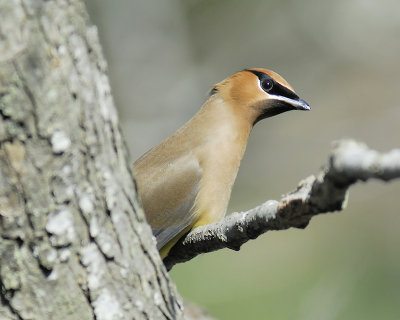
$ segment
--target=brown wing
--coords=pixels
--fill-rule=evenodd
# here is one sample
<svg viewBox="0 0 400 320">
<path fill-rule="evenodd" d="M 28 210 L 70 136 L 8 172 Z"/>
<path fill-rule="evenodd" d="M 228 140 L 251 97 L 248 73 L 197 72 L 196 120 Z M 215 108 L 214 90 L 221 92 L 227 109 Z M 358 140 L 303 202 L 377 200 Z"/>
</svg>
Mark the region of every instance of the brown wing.
<svg viewBox="0 0 400 320">
<path fill-rule="evenodd" d="M 183 230 L 193 223 L 195 219 L 193 208 L 198 191 L 202 170 L 196 157 L 191 153 L 173 160 L 169 159 L 165 162 L 160 159 L 155 160 L 153 154 L 145 155 L 135 163 L 135 172 L 140 194 L 147 219 L 152 228 L 153 233 L 157 240 L 157 246 L 159 250 Z"/>
</svg>

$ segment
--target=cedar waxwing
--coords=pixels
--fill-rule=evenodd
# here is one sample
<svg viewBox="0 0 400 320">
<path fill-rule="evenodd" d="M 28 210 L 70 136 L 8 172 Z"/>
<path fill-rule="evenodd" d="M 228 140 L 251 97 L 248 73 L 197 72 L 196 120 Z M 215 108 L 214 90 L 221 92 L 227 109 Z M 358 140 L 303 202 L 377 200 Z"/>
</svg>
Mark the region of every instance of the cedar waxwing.
<svg viewBox="0 0 400 320">
<path fill-rule="evenodd" d="M 260 120 L 291 110 L 310 110 L 309 105 L 297 96 L 292 87 L 279 75 L 272 71 L 258 68 L 244 70 L 236 73 L 214 86 L 208 99 L 194 117 L 168 138 L 147 152 L 134 163 L 134 167 L 140 196 L 147 219 L 152 228 L 161 255 L 163 259 L 181 237 L 195 227 L 218 221 L 225 215 L 232 188 L 252 127 Z"/>
</svg>

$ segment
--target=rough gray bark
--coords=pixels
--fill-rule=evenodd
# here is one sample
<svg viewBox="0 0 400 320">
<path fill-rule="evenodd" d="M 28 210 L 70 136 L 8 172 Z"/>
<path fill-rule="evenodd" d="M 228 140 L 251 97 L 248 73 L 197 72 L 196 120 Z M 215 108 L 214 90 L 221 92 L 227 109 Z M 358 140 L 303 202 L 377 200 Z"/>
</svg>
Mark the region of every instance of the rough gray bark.
<svg viewBox="0 0 400 320">
<path fill-rule="evenodd" d="M 106 64 L 101 52 L 96 28 L 90 24 L 82 1 L 20 1 L 0 0 L 0 251 L 1 319 L 175 319 L 183 317 L 179 299 L 156 250 L 153 237 L 138 203 L 136 187 L 132 178 L 131 163 L 127 156 L 106 74 Z"/>
<path fill-rule="evenodd" d="M 282 230 L 290 228 L 305 228 L 313 216 L 320 214 L 344 209 L 347 197 L 347 191 L 350 186 L 358 181 L 365 181 L 372 178 L 388 181 L 393 179 L 400 178 L 400 149 L 395 149 L 385 154 L 381 154 L 369 148 L 365 145 L 351 140 L 346 140 L 336 143 L 327 165 L 317 177 L 311 176 L 303 180 L 295 191 L 284 196 L 280 201 L 270 200 L 257 207 L 245 212 L 234 213 L 228 216 L 220 222 L 197 228 L 181 239 L 164 260 L 167 269 L 171 269 L 176 263 L 185 262 L 200 254 L 218 250 L 224 248 L 239 250 L 242 244 L 270 230 Z"/>
</svg>

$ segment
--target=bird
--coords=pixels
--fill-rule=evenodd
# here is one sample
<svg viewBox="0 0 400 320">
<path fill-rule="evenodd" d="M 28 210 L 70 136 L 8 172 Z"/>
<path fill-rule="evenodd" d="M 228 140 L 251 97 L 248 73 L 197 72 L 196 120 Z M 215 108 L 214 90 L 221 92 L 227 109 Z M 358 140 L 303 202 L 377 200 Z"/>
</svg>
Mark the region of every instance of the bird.
<svg viewBox="0 0 400 320">
<path fill-rule="evenodd" d="M 138 187 L 138 191 L 147 220 L 155 237 L 160 254 L 163 260 L 180 238 L 196 227 L 216 222 L 223 218 L 226 212 L 232 189 L 253 126 L 262 119 L 268 118 L 290 110 L 310 110 L 309 104 L 298 96 L 290 84 L 278 74 L 273 71 L 262 68 L 252 68 L 239 71 L 212 87 L 208 99 L 191 119 L 174 133 L 135 161 L 133 166 Z"/>
</svg>

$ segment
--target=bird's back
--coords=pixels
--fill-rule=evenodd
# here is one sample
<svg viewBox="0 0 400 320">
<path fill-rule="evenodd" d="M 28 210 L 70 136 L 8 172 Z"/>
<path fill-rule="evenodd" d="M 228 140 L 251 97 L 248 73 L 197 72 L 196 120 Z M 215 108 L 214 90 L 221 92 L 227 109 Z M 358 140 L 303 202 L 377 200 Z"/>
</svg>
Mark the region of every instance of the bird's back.
<svg viewBox="0 0 400 320">
<path fill-rule="evenodd" d="M 187 130 L 183 127 L 173 135 L 146 153 L 134 163 L 135 175 L 138 185 L 143 207 L 148 221 L 152 228 L 153 233 L 157 240 L 157 247 L 160 249 L 165 246 L 168 242 L 183 230 L 189 226 L 193 219 L 193 207 L 198 190 L 202 171 L 194 152 L 188 144 Z"/>
<path fill-rule="evenodd" d="M 245 144 L 238 143 L 238 134 L 243 135 L 243 130 L 238 130 L 236 122 L 231 119 L 231 111 L 226 108 L 221 101 L 210 101 L 187 123 L 171 136 L 139 158 L 134 164 L 135 174 L 138 184 L 143 206 L 149 223 L 157 240 L 157 245 L 160 250 L 176 236 L 196 226 L 218 221 L 225 213 L 231 191 L 244 150 Z M 244 133 L 247 142 L 248 133 Z"/>
</svg>

